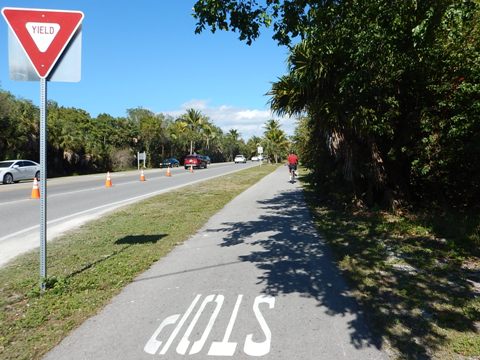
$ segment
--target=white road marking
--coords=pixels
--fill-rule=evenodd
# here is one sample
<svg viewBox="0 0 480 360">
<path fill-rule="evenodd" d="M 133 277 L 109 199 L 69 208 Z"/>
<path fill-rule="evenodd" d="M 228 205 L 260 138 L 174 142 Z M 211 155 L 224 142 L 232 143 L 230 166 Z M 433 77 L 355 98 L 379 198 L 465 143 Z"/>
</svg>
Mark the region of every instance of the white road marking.
<svg viewBox="0 0 480 360">
<path fill-rule="evenodd" d="M 144 199 L 179 189 L 183 187 L 219 177 L 231 174 L 241 170 L 240 167 L 228 172 L 211 176 L 193 181 L 186 184 L 178 185 L 127 199 L 103 205 L 75 213 L 47 221 L 47 227 L 48 241 L 51 241 L 68 231 L 76 228 L 109 212 Z M 25 252 L 39 247 L 38 234 L 39 225 L 35 225 L 0 237 L 0 267 L 8 262 L 15 257 Z M 14 201 L 16 203 L 26 201 L 32 201 L 36 202 L 36 200 L 27 199 Z M 66 195 L 73 192 L 54 194 L 57 196 Z M 0 202 L 0 206 L 13 203 Z M 91 188 L 84 191 L 89 191 L 93 189 Z M 49 195 L 50 199 L 54 195 Z M 84 190 L 76 190 L 80 192 Z M 94 188 L 99 190 L 99 187 Z M 127 176 L 122 174 L 121 176 Z"/>
<path fill-rule="evenodd" d="M 207 178 L 201 179 L 185 184 L 175 186 L 141 195 L 111 203 L 106 204 L 75 213 L 59 218 L 47 222 L 48 226 L 65 220 L 70 218 L 77 217 L 90 212 L 94 212 L 97 210 L 108 209 L 107 211 L 113 210 L 121 206 L 127 205 L 133 203 L 137 201 L 158 195 L 187 186 L 191 185 L 211 179 L 230 174 L 239 170 L 237 170 L 213 176 Z M 5 236 L 0 238 L 0 242 L 7 239 L 26 233 L 35 229 L 39 228 L 39 225 L 36 225 Z M 61 194 L 57 194 L 57 196 L 67 194 L 69 193 L 63 193 Z M 90 189 L 84 191 L 88 191 L 93 190 L 91 187 Z M 6 204 L 8 203 L 0 203 L 0 205 Z M 22 201 L 23 200 L 19 200 L 15 202 Z M 50 194 L 49 197 L 53 197 Z M 102 214 L 103 212 L 97 213 Z M 32 199 L 28 199 L 28 201 Z"/>
<path fill-rule="evenodd" d="M 209 350 L 208 355 L 217 356 L 232 356 L 235 352 L 237 344 L 236 342 L 228 342 L 233 329 L 235 323 L 239 308 L 243 298 L 243 295 L 238 295 L 237 300 L 235 305 L 222 341 L 220 342 L 212 342 Z"/>
<path fill-rule="evenodd" d="M 253 306 L 253 310 L 258 321 L 265 335 L 266 340 L 258 343 L 253 341 L 253 334 L 248 334 L 245 341 L 244 348 L 244 352 L 249 355 L 254 356 L 262 356 L 267 354 L 270 350 L 271 338 L 272 334 L 263 316 L 260 311 L 259 306 L 260 303 L 268 303 L 270 309 L 273 309 L 275 302 L 275 298 L 270 296 L 257 296 Z"/>
<path fill-rule="evenodd" d="M 195 342 L 192 347 L 189 354 L 193 354 L 197 353 L 202 349 L 205 342 L 213 326 L 213 324 L 223 304 L 224 299 L 223 295 L 218 295 L 215 299 L 215 295 L 210 295 L 205 298 L 195 316 L 186 331 L 183 337 L 176 348 L 176 352 L 184 356 L 190 344 L 189 338 L 193 330 L 205 308 L 208 303 L 213 301 L 214 299 L 217 304 L 213 313 L 202 335 L 201 339 Z"/>
<path fill-rule="evenodd" d="M 222 308 L 225 298 L 223 295 L 212 294 L 205 297 L 189 324 L 182 338 L 180 339 L 176 348 L 176 352 L 181 355 L 186 355 L 191 343 L 189 339 L 195 329 L 199 320 L 204 313 L 208 304 L 212 302 L 216 303 L 215 307 L 211 313 L 209 320 L 199 340 L 193 342 L 188 355 L 193 355 L 201 352 L 214 326 L 216 320 Z M 260 304 L 264 303 L 268 304 L 269 309 L 273 309 L 275 304 L 275 297 L 260 295 L 255 298 L 253 306 L 253 312 L 265 337 L 265 341 L 257 342 L 253 340 L 254 333 L 246 335 L 243 350 L 245 354 L 256 357 L 265 355 L 270 353 L 272 334 L 260 310 Z M 202 296 L 197 294 L 195 298 L 179 322 L 177 323 L 180 314 L 172 315 L 164 319 L 144 346 L 144 351 L 149 354 L 155 355 L 158 351 L 164 342 L 157 338 L 167 326 L 177 324 L 167 341 L 159 353 L 161 355 L 165 355 L 173 342 L 190 316 Z M 209 356 L 234 356 L 238 343 L 229 340 L 231 335 L 239 312 L 240 305 L 243 299 L 243 295 L 238 295 L 237 299 L 224 334 L 222 341 L 212 341 L 208 353 Z"/>
<path fill-rule="evenodd" d="M 183 325 L 188 317 L 190 316 L 190 314 L 201 296 L 199 293 L 195 298 L 186 312 L 183 316 L 179 323 L 174 330 L 171 335 L 164 347 L 162 349 L 160 353 L 162 355 L 164 355 L 168 350 L 171 344 L 177 335 Z"/>
<path fill-rule="evenodd" d="M 170 316 L 165 319 L 164 320 L 157 329 L 144 347 L 144 351 L 150 354 L 154 355 L 158 350 L 162 344 L 162 341 L 157 340 L 158 335 L 159 335 L 165 326 L 175 324 L 178 319 L 180 315 L 181 314 L 177 314 Z"/>
<path fill-rule="evenodd" d="M 205 329 L 200 340 L 194 342 L 190 351 L 189 354 L 195 354 L 201 351 L 209 335 L 217 317 L 223 304 L 224 300 L 224 296 L 222 295 L 217 295 L 215 301 L 217 304 L 213 314 L 211 316 L 206 328 Z"/>
</svg>

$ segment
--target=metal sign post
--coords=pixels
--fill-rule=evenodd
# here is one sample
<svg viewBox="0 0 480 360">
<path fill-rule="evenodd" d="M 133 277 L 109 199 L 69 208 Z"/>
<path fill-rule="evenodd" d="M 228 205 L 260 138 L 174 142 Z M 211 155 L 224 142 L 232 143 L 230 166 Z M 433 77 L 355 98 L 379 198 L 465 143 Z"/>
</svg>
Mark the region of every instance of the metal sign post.
<svg viewBox="0 0 480 360">
<path fill-rule="evenodd" d="M 257 148 L 257 152 L 261 158 L 260 165 L 264 164 L 263 163 L 263 148 L 262 146 L 258 146 Z"/>
<path fill-rule="evenodd" d="M 46 235 L 47 225 L 46 221 L 47 217 L 47 159 L 46 152 L 47 128 L 46 124 L 47 116 L 47 82 L 45 78 L 41 78 L 40 81 L 40 287 L 43 292 L 46 288 L 47 270 L 47 237 Z"/>
<path fill-rule="evenodd" d="M 9 60 L 10 76 L 13 80 L 28 81 L 40 80 L 40 287 L 43 292 L 46 288 L 47 282 L 47 238 L 46 234 L 47 226 L 47 156 L 46 152 L 47 136 L 47 78 L 53 81 L 75 82 L 80 80 L 81 23 L 85 14 L 79 11 L 44 9 L 14 8 L 5 7 L 1 12 L 9 26 Z M 69 50 L 65 51 L 69 45 Z"/>
</svg>

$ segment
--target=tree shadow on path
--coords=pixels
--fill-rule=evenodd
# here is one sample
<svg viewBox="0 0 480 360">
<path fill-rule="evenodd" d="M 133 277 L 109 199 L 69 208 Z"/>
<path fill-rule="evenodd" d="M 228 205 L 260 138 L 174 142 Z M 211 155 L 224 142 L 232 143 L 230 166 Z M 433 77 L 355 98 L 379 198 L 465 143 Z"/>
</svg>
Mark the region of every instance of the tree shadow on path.
<svg viewBox="0 0 480 360">
<path fill-rule="evenodd" d="M 349 290 L 328 249 L 316 230 L 300 189 L 283 192 L 268 200 L 258 201 L 263 211 L 261 216 L 256 220 L 245 222 L 235 222 L 223 223 L 224 227 L 210 231 L 225 232 L 224 241 L 221 246 L 227 247 L 242 244 L 250 245 L 255 248 L 249 255 L 241 256 L 241 260 L 253 263 L 263 272 L 259 277 L 259 282 L 264 285 L 264 293 L 273 296 L 296 293 L 304 297 L 313 298 L 317 301 L 318 305 L 327 308 L 326 313 L 331 316 L 353 314 L 355 318 L 349 323 L 351 342 L 357 348 L 374 346 L 379 349 L 383 346 L 381 338 L 371 333 L 368 329 L 361 311 L 353 297 L 349 295 Z"/>
</svg>

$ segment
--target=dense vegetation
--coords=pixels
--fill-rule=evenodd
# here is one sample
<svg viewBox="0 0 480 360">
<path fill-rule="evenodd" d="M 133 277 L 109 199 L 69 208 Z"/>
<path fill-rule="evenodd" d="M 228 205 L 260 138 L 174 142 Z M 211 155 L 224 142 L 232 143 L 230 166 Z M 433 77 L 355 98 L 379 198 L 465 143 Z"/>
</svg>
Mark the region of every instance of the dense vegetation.
<svg viewBox="0 0 480 360">
<path fill-rule="evenodd" d="M 127 169 L 136 166 L 136 153 L 146 151 L 148 167 L 157 167 L 163 159 L 174 156 L 181 160 L 185 155 L 195 152 L 210 156 L 213 161 L 233 161 L 233 157 L 240 152 L 249 158 L 257 153 L 257 147 L 263 145 L 272 160 L 278 159 L 288 146 L 286 135 L 281 129 L 278 121 L 270 120 L 265 125 L 263 137 L 253 137 L 245 142 L 237 130 L 232 129 L 225 133 L 200 111 L 189 109 L 177 119 L 161 114 L 156 114 L 149 110 L 141 108 L 128 109 L 126 117 L 116 118 L 103 113 L 93 119 L 85 110 L 74 108 L 64 108 L 52 100 L 48 104 L 47 118 L 48 148 L 47 160 L 49 176 L 65 175 Z M 20 99 L 5 91 L 0 90 L 0 160 L 22 158 L 39 160 L 39 109 L 28 100 Z"/>
<path fill-rule="evenodd" d="M 433 1 L 399 0 L 250 0 L 197 0 L 194 9 L 198 33 L 205 29 L 233 31 L 249 45 L 259 36 L 263 27 L 271 27 L 277 43 L 289 47 L 288 72 L 273 84 L 270 92 L 272 109 L 277 113 L 298 116 L 294 141 L 302 162 L 310 171 L 303 177 L 305 193 L 320 232 L 333 251 L 338 265 L 367 314 L 373 329 L 380 334 L 399 359 L 477 359 L 480 355 L 480 259 L 480 0 L 439 0 Z"/>
<path fill-rule="evenodd" d="M 480 4 L 477 0 L 403 1 L 372 0 L 360 1 L 315 1 L 301 0 L 237 1 L 199 0 L 194 7 L 198 32 L 206 28 L 238 31 L 240 39 L 249 43 L 259 36 L 262 26 L 273 26 L 274 38 L 280 43 L 290 46 L 289 72 L 272 85 L 272 107 L 277 113 L 303 116 L 296 131 L 301 157 L 322 185 L 343 184 L 346 192 L 353 198 L 371 205 L 376 203 L 394 206 L 403 200 L 464 208 L 478 205 L 480 193 Z"/>
</svg>

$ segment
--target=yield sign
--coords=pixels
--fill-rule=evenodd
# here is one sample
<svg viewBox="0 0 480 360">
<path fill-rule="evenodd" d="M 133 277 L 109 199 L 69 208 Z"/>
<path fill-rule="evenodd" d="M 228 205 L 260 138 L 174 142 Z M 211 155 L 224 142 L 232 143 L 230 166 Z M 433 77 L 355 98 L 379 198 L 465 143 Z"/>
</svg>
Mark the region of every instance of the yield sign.
<svg viewBox="0 0 480 360">
<path fill-rule="evenodd" d="M 83 20 L 84 13 L 76 11 L 12 8 L 3 8 L 2 13 L 12 31 L 25 51 L 29 59 L 40 78 L 46 78 L 72 38 Z"/>
</svg>

